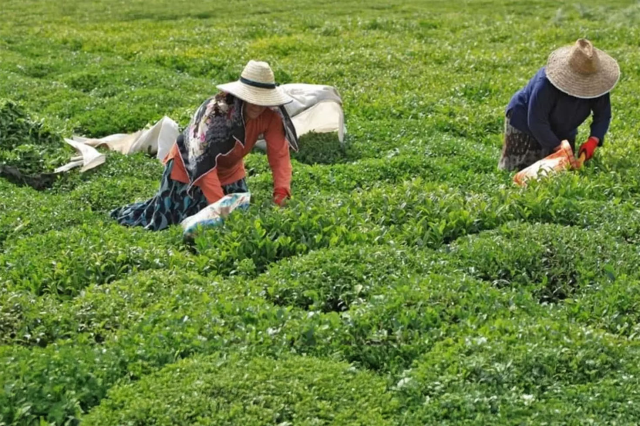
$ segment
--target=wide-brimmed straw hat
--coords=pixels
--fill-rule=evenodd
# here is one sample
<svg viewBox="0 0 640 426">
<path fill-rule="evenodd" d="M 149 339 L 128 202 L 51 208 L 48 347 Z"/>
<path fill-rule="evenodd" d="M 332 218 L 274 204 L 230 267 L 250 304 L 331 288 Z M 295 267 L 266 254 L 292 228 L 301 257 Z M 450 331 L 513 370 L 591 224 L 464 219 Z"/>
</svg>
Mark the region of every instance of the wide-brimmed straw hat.
<svg viewBox="0 0 640 426">
<path fill-rule="evenodd" d="M 604 95 L 614 88 L 620 77 L 620 70 L 617 61 L 603 51 L 595 48 L 589 40 L 583 39 L 578 39 L 575 44 L 561 47 L 550 54 L 546 67 L 546 75 L 550 82 L 561 91 L 578 98 L 590 99 Z"/>
<path fill-rule="evenodd" d="M 229 93 L 249 103 L 261 106 L 278 106 L 286 104 L 294 100 L 281 90 L 281 88 L 276 84 L 274 74 L 268 63 L 260 61 L 250 60 L 245 67 L 238 81 L 218 85 L 215 87 L 224 92 Z"/>
</svg>

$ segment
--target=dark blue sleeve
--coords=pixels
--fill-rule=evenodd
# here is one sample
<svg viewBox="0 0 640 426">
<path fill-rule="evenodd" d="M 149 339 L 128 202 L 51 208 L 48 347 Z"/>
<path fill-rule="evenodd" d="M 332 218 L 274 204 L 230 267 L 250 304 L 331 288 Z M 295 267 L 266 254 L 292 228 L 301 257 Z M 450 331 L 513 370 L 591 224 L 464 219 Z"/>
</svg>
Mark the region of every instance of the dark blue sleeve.
<svg viewBox="0 0 640 426">
<path fill-rule="evenodd" d="M 543 148 L 553 149 L 559 146 L 561 142 L 557 135 L 552 131 L 549 120 L 549 116 L 555 100 L 556 94 L 550 82 L 545 78 L 541 78 L 536 81 L 532 88 L 529 99 L 527 117 L 529 129 L 537 141 L 541 144 Z"/>
<path fill-rule="evenodd" d="M 603 144 L 605 135 L 608 131 L 611 119 L 611 105 L 609 92 L 595 101 L 592 107 L 593 114 L 593 118 L 591 126 L 591 132 L 590 136 L 596 136 L 599 140 L 599 147 Z"/>
</svg>

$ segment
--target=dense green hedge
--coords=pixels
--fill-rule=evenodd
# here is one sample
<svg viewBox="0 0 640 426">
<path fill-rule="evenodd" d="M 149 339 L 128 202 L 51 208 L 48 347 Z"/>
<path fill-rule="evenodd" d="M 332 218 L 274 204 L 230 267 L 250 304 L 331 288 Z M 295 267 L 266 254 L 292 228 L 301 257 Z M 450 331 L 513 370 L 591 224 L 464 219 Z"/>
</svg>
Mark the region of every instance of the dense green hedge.
<svg viewBox="0 0 640 426">
<path fill-rule="evenodd" d="M 515 423 L 530 424 L 632 424 L 640 413 L 638 407 L 640 396 L 637 385 L 639 347 L 636 341 L 631 342 L 600 331 L 559 321 L 551 321 L 538 318 L 522 318 L 512 321 L 498 320 L 465 336 L 440 343 L 431 351 L 424 354 L 414 367 L 401 381 L 401 394 L 416 407 L 414 424 L 444 423 L 457 424 L 511 424 Z"/>
<path fill-rule="evenodd" d="M 631 245 L 620 238 L 601 232 L 588 232 L 581 228 L 556 225 L 530 225 L 510 224 L 493 231 L 461 239 L 447 248 L 447 256 L 453 257 L 473 275 L 499 286 L 529 287 L 542 301 L 553 302 L 565 299 L 597 282 L 601 282 L 605 279 L 615 281 L 616 277 L 622 275 L 638 276 L 637 266 L 640 262 L 640 252 L 635 245 Z"/>
<path fill-rule="evenodd" d="M 232 215 L 225 227 L 196 238 L 197 248 L 200 253 L 211 259 L 211 267 L 222 273 L 235 261 L 251 257 L 258 270 L 262 270 L 268 263 L 319 248 L 365 242 L 388 243 L 397 239 L 411 245 L 438 247 L 464 235 L 494 228 L 515 220 L 583 224 L 586 219 L 595 217 L 610 203 L 603 200 L 585 205 L 581 199 L 588 188 L 571 194 L 557 192 L 561 189 L 541 187 L 527 192 L 501 189 L 491 193 L 460 193 L 457 188 L 442 184 L 427 183 L 420 178 L 397 185 L 380 185 L 367 191 L 354 192 L 350 195 L 308 194 L 304 202 L 292 201 L 286 210 L 254 209 L 243 215 Z M 619 220 L 626 220 L 630 215 L 622 215 Z M 606 225 L 595 223 L 599 228 Z"/>
<path fill-rule="evenodd" d="M 96 217 L 88 206 L 71 204 L 65 197 L 51 196 L 46 196 L 30 188 L 15 186 L 0 178 L 0 190 L 2 194 L 0 198 L 0 247 L 11 244 L 20 239 L 44 233 L 48 231 L 86 224 L 91 224 L 96 221 Z"/>
<path fill-rule="evenodd" d="M 159 161 L 143 153 L 127 156 L 109 151 L 106 163 L 84 174 L 72 169 L 42 192 L 0 181 L 0 425 L 212 423 L 245 424 L 635 424 L 638 418 L 639 312 L 640 175 L 637 158 L 639 6 L 616 0 L 567 6 L 544 0 L 532 5 L 505 0 L 467 3 L 463 9 L 453 2 L 383 1 L 326 3 L 308 0 L 287 3 L 264 0 L 248 9 L 229 1 L 177 7 L 170 0 L 115 2 L 30 2 L 3 0 L 3 24 L 0 28 L 0 92 L 1 102 L 0 160 L 44 172 L 69 161 L 73 153 L 59 138 L 76 134 L 97 137 L 138 130 L 166 115 L 186 126 L 194 108 L 211 95 L 216 84 L 237 79 L 247 59 L 269 60 L 279 83 L 332 84 L 342 95 L 348 133 L 343 148 L 334 135 L 306 134 L 293 158 L 292 200 L 284 210 L 271 205 L 272 177 L 266 155 L 254 152 L 245 159 L 253 206 L 248 211 L 231 215 L 223 227 L 201 233 L 192 246 L 183 244 L 179 227 L 157 233 L 117 226 L 106 214 L 112 209 L 154 195 L 163 169 Z M 584 169 L 515 188 L 511 173 L 497 171 L 506 103 L 558 46 L 575 40 L 579 33 L 618 58 L 623 76 L 612 95 L 613 119 L 605 144 Z M 580 129 L 578 142 L 589 136 L 587 124 Z"/>
<path fill-rule="evenodd" d="M 370 373 L 357 371 L 346 364 L 311 358 L 297 357 L 277 361 L 261 358 L 247 360 L 214 356 L 192 359 L 172 365 L 132 386 L 115 388 L 97 409 L 85 418 L 83 423 L 89 425 L 150 424 L 166 425 L 183 424 L 234 424 L 253 425 L 276 424 L 316 425 L 325 424 L 360 425 L 366 424 L 393 425 L 392 417 L 398 405 L 386 388 L 385 380 Z"/>
<path fill-rule="evenodd" d="M 540 316 L 546 315 L 529 293 L 520 290 L 502 291 L 485 282 L 459 275 L 427 274 L 424 278 L 400 280 L 365 299 L 352 304 L 349 310 L 342 313 L 319 314 L 311 311 L 304 323 L 297 324 L 292 320 L 280 334 L 291 334 L 291 327 L 301 336 L 295 341 L 297 350 L 322 355 L 340 354 L 342 358 L 366 368 L 385 373 L 398 374 L 411 365 L 413 361 L 439 341 L 464 332 L 468 329 L 478 327 L 491 318 L 510 317 L 521 311 Z"/>
<path fill-rule="evenodd" d="M 6 406 L 20 411 L 22 398 L 39 401 L 36 413 L 44 413 L 63 403 L 65 416 L 92 407 L 115 381 L 124 377 L 140 377 L 179 357 L 226 348 L 241 348 L 258 353 L 277 354 L 290 351 L 319 356 L 334 356 L 383 373 L 399 374 L 438 342 L 464 334 L 492 319 L 512 317 L 514 310 L 545 317 L 535 282 L 510 271 L 519 271 L 543 281 L 548 270 L 539 253 L 551 253 L 557 261 L 555 284 L 563 283 L 562 263 L 577 260 L 575 272 L 586 283 L 634 272 L 625 266 L 635 264 L 635 253 L 627 243 L 629 228 L 618 227 L 623 236 L 600 234 L 633 216 L 632 208 L 605 223 L 591 224 L 587 219 L 601 213 L 607 204 L 596 200 L 586 204 L 575 198 L 550 198 L 554 188 L 461 197 L 445 186 L 429 186 L 418 180 L 398 187 L 381 186 L 358 198 L 344 200 L 322 196 L 306 205 L 293 202 L 287 210 L 257 208 L 231 218 L 225 228 L 205 234 L 199 242 L 198 256 L 179 250 L 179 229 L 158 234 L 107 224 L 109 239 L 104 240 L 104 222 L 19 238 L 7 245 L 1 259 L 12 266 L 5 300 L 15 301 L 3 315 L 3 327 L 11 332 L 10 342 L 50 346 L 30 352 L 12 351 L 4 360 L 43 360 L 31 366 L 30 382 L 53 368 L 66 389 L 77 389 L 93 376 L 106 377 L 84 394 L 64 393 L 50 399 L 36 396 L 31 387 L 15 389 Z M 135 312 L 125 320 L 112 321 L 91 303 L 83 305 L 99 287 L 92 286 L 125 276 L 126 270 L 189 268 L 201 273 L 221 272 L 241 275 L 233 283 L 244 297 L 252 293 L 260 316 L 248 315 L 235 295 L 223 310 L 232 316 L 213 329 L 203 312 L 220 312 L 195 293 L 170 311 L 174 298 L 161 295 L 153 308 L 142 303 L 142 293 L 129 301 Z M 81 295 L 77 302 L 66 302 L 59 311 L 54 298 L 35 302 L 37 309 L 17 316 L 14 307 L 32 300 L 25 290 L 41 294 L 45 289 L 30 286 L 36 282 L 60 290 L 50 294 Z M 83 373 L 64 367 L 64 360 L 52 366 L 48 358 L 66 352 L 65 359 L 92 357 L 101 347 L 113 356 L 97 364 L 89 363 Z M 429 245 L 437 247 L 458 235 L 498 226 L 498 230 L 461 240 L 437 253 L 427 250 L 421 253 L 403 244 Z M 626 262 L 618 272 L 603 267 L 596 277 L 589 269 L 595 252 Z M 579 226 L 510 224 L 516 218 L 549 220 L 561 219 Z M 404 242 L 401 247 L 344 248 L 356 242 L 392 243 L 397 239 Z M 573 249 L 593 243 L 593 250 L 572 258 Z M 238 247 L 243 255 L 222 253 L 217 247 Z M 186 289 L 178 278 L 169 280 L 182 295 Z M 300 235 L 321 236 L 303 247 Z M 105 287 L 104 309 L 109 313 L 110 287 Z M 12 382 L 21 369 L 6 372 L 6 383 Z M 269 272 L 248 283 L 241 276 L 253 276 L 265 270 Z M 34 262 L 48 258 L 66 267 L 58 270 L 49 262 Z M 263 296 L 282 307 L 257 303 Z M 296 258 L 273 267 L 272 262 L 292 256 Z M 462 277 L 459 272 L 472 273 L 483 281 Z M 513 282 L 508 287 L 499 284 L 505 275 Z M 184 319 L 199 318 L 185 330 Z M 593 303 L 582 301 L 583 310 L 594 309 Z M 546 202 L 547 209 L 539 209 L 533 200 Z M 35 271 L 47 280 L 31 280 Z M 609 320 L 611 329 L 621 324 L 620 320 Z M 146 351 L 135 353 L 130 349 L 142 345 Z M 290 303 L 310 312 L 290 310 Z M 369 232 L 352 233 L 356 225 Z M 145 250 L 138 250 L 141 241 L 149 242 Z M 76 317 L 88 309 L 88 319 Z M 249 227 L 258 232 L 247 239 Z M 114 288 L 131 285 L 136 278 Z M 208 282 L 197 277 L 196 286 Z M 244 324 L 233 331 L 231 323 Z M 597 325 L 599 320 L 580 318 Z M 524 246 L 532 243 L 533 252 Z"/>
<path fill-rule="evenodd" d="M 164 283 L 153 285 L 162 279 L 162 273 L 139 279 L 141 286 L 135 290 L 136 278 L 117 283 L 112 298 L 110 286 L 101 289 L 97 287 L 87 289 L 87 294 L 68 306 L 49 308 L 49 312 L 31 312 L 25 320 L 25 327 L 42 324 L 34 329 L 34 333 L 44 332 L 43 338 L 58 338 L 44 347 L 0 346 L 0 381 L 8 385 L 0 389 L 0 411 L 3 421 L 10 424 L 36 421 L 41 416 L 50 422 L 61 423 L 70 418 L 77 419 L 102 399 L 109 388 L 120 381 L 133 381 L 179 359 L 200 353 L 212 353 L 216 351 L 277 354 L 289 351 L 289 337 L 273 334 L 294 316 L 299 320 L 304 318 L 304 314 L 269 305 L 260 297 L 233 283 L 219 283 L 187 275 L 165 279 Z M 31 343 L 22 336 L 17 343 Z M 42 335 L 36 334 L 34 340 Z"/>
<path fill-rule="evenodd" d="M 405 248 L 373 247 L 354 246 L 350 247 L 312 251 L 308 255 L 280 262 L 254 280 L 254 284 L 264 288 L 265 297 L 275 304 L 285 306 L 296 306 L 313 311 L 338 312 L 348 310 L 352 304 L 369 299 L 387 288 L 423 275 L 430 271 L 439 269 L 438 261 L 429 250 L 420 256 Z"/>
<path fill-rule="evenodd" d="M 187 267 L 192 261 L 187 253 L 181 253 L 176 245 L 180 240 L 180 233 L 152 233 L 141 228 L 131 229 L 114 224 L 97 221 L 61 231 L 51 231 L 15 241 L 0 254 L 0 264 L 5 270 L 0 282 L 4 290 L 15 290 L 26 289 L 38 295 L 47 293 L 65 296 L 75 296 L 84 288 L 92 284 L 105 284 L 122 277 L 131 272 L 147 269 L 171 269 L 175 267 Z M 112 237 L 106 241 L 105 233 Z"/>
<path fill-rule="evenodd" d="M 168 275 L 161 271 L 140 274 L 105 286 L 90 286 L 76 299 L 60 304 L 51 299 L 31 301 L 35 306 L 22 312 L 11 311 L 3 313 L 3 318 L 19 318 L 18 322 L 3 325 L 13 330 L 13 342 L 30 345 L 48 345 L 44 348 L 6 350 L 0 357 L 0 362 L 12 366 L 3 372 L 3 381 L 13 383 L 24 374 L 25 362 L 29 365 L 29 375 L 0 399 L 12 415 L 24 408 L 23 400 L 33 401 L 30 416 L 43 415 L 61 404 L 67 407 L 61 413 L 73 416 L 92 407 L 117 380 L 138 378 L 179 358 L 215 351 L 238 351 L 277 356 L 291 352 L 310 355 L 338 357 L 381 372 L 402 372 L 415 359 L 439 341 L 470 327 L 475 327 L 491 318 L 508 317 L 519 311 L 538 312 L 540 306 L 525 292 L 504 292 L 480 281 L 458 276 L 434 275 L 421 279 L 382 274 L 381 279 L 396 283 L 372 289 L 370 298 L 357 300 L 344 313 L 303 311 L 269 304 L 263 298 L 266 281 L 262 276 L 248 283 L 241 278 L 219 282 L 214 279 L 179 273 Z M 271 287 L 277 288 L 277 275 L 287 269 L 279 267 L 271 273 Z M 49 387 L 64 383 L 59 392 L 47 397 Z M 72 360 L 82 366 L 66 365 Z M 413 267 L 405 267 L 408 274 Z"/>
<path fill-rule="evenodd" d="M 195 273 L 176 270 L 153 269 L 129 274 L 123 278 L 112 282 L 108 286 L 95 283 L 85 288 L 75 298 L 62 300 L 56 295 L 37 296 L 27 290 L 18 290 L 3 292 L 0 299 L 0 343 L 18 343 L 24 345 L 34 345 L 45 346 L 59 339 L 72 338 L 79 334 L 86 334 L 97 343 L 101 343 L 109 336 L 121 329 L 126 328 L 143 320 L 146 313 L 161 304 L 172 303 L 176 300 L 183 297 L 185 292 L 200 291 L 212 281 Z M 185 281 L 189 286 L 182 285 Z"/>
<path fill-rule="evenodd" d="M 613 334 L 635 339 L 640 335 L 640 280 L 623 277 L 615 277 L 615 280 L 607 279 L 594 283 L 582 292 L 579 297 L 565 300 L 561 307 L 565 312 L 569 320 L 578 322 L 605 330 Z"/>
<path fill-rule="evenodd" d="M 23 174 L 31 175 L 42 173 L 51 173 L 57 167 L 65 163 L 73 149 L 66 147 L 61 136 L 41 119 L 35 119 L 25 110 L 24 106 L 12 100 L 0 99 L 0 166 L 10 166 L 19 169 Z"/>
</svg>

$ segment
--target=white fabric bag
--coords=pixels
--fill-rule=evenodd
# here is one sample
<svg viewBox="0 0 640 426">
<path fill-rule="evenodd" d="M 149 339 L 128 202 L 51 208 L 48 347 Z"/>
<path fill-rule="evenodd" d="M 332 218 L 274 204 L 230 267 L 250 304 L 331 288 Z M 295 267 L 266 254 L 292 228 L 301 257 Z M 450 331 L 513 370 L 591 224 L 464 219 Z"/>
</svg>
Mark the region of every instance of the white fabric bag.
<svg viewBox="0 0 640 426">
<path fill-rule="evenodd" d="M 181 223 L 183 230 L 183 237 L 191 240 L 199 228 L 204 229 L 221 225 L 227 216 L 236 209 L 246 210 L 250 204 L 251 193 L 247 192 L 245 193 L 235 193 L 226 195 L 221 199 L 214 203 L 209 205 L 201 210 L 197 213 L 184 219 Z"/>
</svg>

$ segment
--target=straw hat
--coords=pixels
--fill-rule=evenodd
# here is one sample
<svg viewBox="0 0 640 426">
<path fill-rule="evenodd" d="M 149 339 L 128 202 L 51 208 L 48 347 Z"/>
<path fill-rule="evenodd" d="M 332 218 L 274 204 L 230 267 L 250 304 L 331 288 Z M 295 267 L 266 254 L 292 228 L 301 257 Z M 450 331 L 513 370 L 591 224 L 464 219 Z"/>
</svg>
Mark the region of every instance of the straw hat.
<svg viewBox="0 0 640 426">
<path fill-rule="evenodd" d="M 259 61 L 250 60 L 243 70 L 239 80 L 232 82 L 218 85 L 215 87 L 224 92 L 229 93 L 247 102 L 261 106 L 279 106 L 294 101 L 276 85 L 274 74 L 268 63 Z"/>
<path fill-rule="evenodd" d="M 549 56 L 546 71 L 547 77 L 552 84 L 561 91 L 578 98 L 589 99 L 601 96 L 612 90 L 619 80 L 620 70 L 617 61 L 604 52 L 594 47 L 591 42 L 585 39 L 578 39 L 574 45 L 565 46 L 556 50 Z"/>
</svg>

